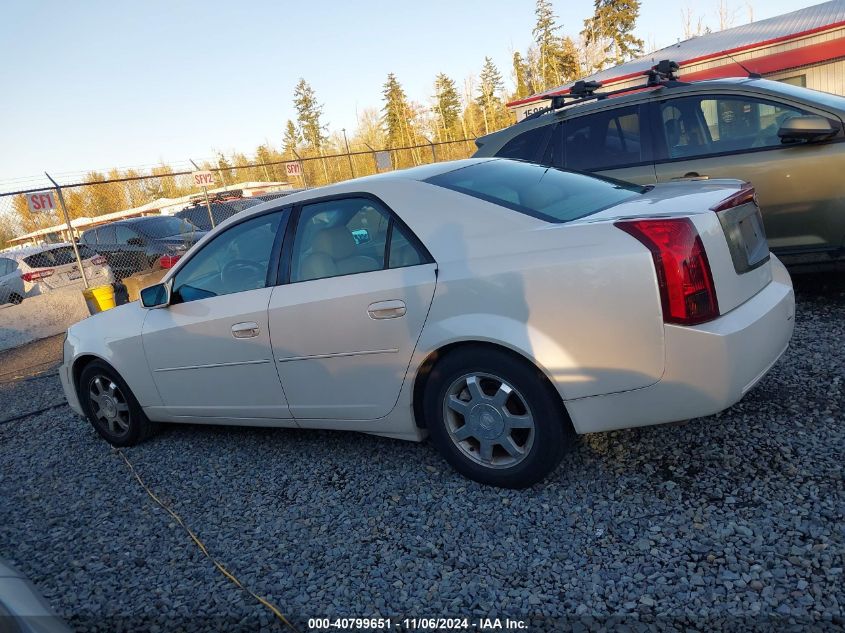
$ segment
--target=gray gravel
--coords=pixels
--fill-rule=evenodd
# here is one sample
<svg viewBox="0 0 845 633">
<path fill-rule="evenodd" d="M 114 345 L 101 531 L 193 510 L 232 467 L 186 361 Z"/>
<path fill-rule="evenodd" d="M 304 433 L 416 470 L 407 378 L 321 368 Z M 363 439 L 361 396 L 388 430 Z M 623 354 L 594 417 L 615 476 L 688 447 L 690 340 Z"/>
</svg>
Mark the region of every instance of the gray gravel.
<svg viewBox="0 0 845 633">
<path fill-rule="evenodd" d="M 169 427 L 144 445 L 125 451 L 149 485 L 179 512 L 215 555 L 254 591 L 269 598 L 304 631 L 309 616 L 494 616 L 524 619 L 532 631 L 571 630 L 834 630 L 843 629 L 845 546 L 843 451 L 845 444 L 845 275 L 797 278 L 799 300 L 795 338 L 784 360 L 740 403 L 722 414 L 688 423 L 581 437 L 550 480 L 525 492 L 484 488 L 453 473 L 429 444 L 417 445 L 356 434 L 210 427 Z M 145 495 L 116 454 L 65 408 L 0 426 L 0 554 L 32 578 L 62 617 L 81 630 L 258 629 L 275 626 L 268 611 L 219 575 L 170 517 Z M 58 379 L 48 377 L 0 387 L 2 401 L 18 397 L 12 408 L 36 407 L 39 389 L 54 397 Z"/>
</svg>

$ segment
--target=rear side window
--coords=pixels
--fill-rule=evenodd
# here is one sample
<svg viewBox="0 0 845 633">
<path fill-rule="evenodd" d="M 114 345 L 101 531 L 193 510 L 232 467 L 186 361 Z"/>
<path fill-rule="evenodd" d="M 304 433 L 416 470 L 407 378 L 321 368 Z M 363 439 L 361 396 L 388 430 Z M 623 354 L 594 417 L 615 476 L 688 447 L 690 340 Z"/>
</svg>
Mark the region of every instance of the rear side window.
<svg viewBox="0 0 845 633">
<path fill-rule="evenodd" d="M 515 137 L 506 143 L 495 155 L 499 157 L 518 159 L 530 161 L 536 161 L 545 148 L 550 129 L 549 125 L 527 131 Z"/>
<path fill-rule="evenodd" d="M 116 244 L 116 236 L 115 227 L 112 225 L 97 227 L 97 244 Z"/>
<path fill-rule="evenodd" d="M 530 163 L 501 159 L 497 159 L 472 165 L 429 178 L 426 182 L 490 202 L 552 223 L 561 223 L 587 216 L 644 193 L 646 188 L 623 182 Z"/>
<path fill-rule="evenodd" d="M 644 160 L 643 143 L 638 106 L 631 106 L 579 117 L 570 120 L 558 128 L 564 136 L 565 163 L 567 168 L 587 171 L 607 169 L 640 163 Z"/>
</svg>

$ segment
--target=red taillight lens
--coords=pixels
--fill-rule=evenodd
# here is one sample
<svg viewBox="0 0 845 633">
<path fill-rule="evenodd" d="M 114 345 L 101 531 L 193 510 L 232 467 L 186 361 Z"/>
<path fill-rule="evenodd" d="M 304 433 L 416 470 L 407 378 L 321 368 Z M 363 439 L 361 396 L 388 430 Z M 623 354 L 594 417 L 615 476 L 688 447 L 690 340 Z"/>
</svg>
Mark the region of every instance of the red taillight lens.
<svg viewBox="0 0 845 633">
<path fill-rule="evenodd" d="M 51 276 L 54 272 L 53 269 L 41 269 L 30 272 L 22 273 L 21 277 L 24 281 L 31 282 L 44 278 Z"/>
<path fill-rule="evenodd" d="M 173 267 L 179 259 L 180 259 L 181 255 L 164 255 L 159 258 L 159 264 L 161 268 L 165 269 L 169 269 Z"/>
<path fill-rule="evenodd" d="M 620 220 L 614 224 L 641 242 L 651 251 L 658 279 L 664 318 L 664 322 L 685 325 L 699 324 L 716 318 L 719 314 L 717 299 L 709 263 L 701 240 L 692 222 L 687 218 Z"/>
<path fill-rule="evenodd" d="M 754 187 L 749 183 L 745 183 L 740 190 L 726 198 L 716 205 L 710 208 L 714 211 L 718 212 L 737 207 L 750 202 L 756 202 L 756 192 Z"/>
<path fill-rule="evenodd" d="M 106 264 L 106 258 L 102 256 L 95 256 L 90 260 L 91 264 L 96 265 L 102 265 Z"/>
</svg>

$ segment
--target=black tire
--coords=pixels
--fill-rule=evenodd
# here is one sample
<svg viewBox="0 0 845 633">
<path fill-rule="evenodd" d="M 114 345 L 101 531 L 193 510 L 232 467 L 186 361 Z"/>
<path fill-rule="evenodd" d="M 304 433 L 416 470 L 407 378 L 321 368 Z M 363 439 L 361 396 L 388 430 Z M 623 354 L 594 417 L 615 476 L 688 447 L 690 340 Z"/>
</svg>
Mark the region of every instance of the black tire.
<svg viewBox="0 0 845 633">
<path fill-rule="evenodd" d="M 559 397 L 541 372 L 529 362 L 503 351 L 481 347 L 469 347 L 456 349 L 438 361 L 428 378 L 424 394 L 424 407 L 425 417 L 432 441 L 446 460 L 461 474 L 480 483 L 508 488 L 524 488 L 543 480 L 559 463 L 574 435 L 571 424 Z M 519 406 L 533 421 L 533 436 L 522 445 L 524 449 L 518 458 L 510 457 L 502 444 L 492 448 L 502 456 L 491 459 L 503 459 L 504 463 L 494 468 L 492 460 L 484 465 L 480 443 L 477 458 L 472 458 L 474 436 L 461 443 L 454 439 L 450 427 L 456 418 L 447 420 L 447 416 L 453 416 L 445 405 L 452 389 L 469 375 L 482 374 L 480 384 L 487 379 L 495 390 L 496 382 L 504 382 L 515 391 L 516 403 L 509 399 L 506 407 Z M 459 416 L 466 426 L 470 423 L 465 417 Z M 522 460 L 509 466 L 507 460 Z M 475 413 L 475 420 L 480 420 L 481 413 Z M 484 404 L 486 400 L 472 400 L 476 402 Z M 492 397 L 483 388 L 486 397 Z"/>
<path fill-rule="evenodd" d="M 112 367 L 102 361 L 91 361 L 81 372 L 78 388 L 78 394 L 82 408 L 97 433 L 112 445 L 118 447 L 126 447 L 136 445 L 151 436 L 155 431 L 157 425 L 148 419 L 126 383 Z M 120 422 L 114 422 L 110 425 L 99 405 L 94 401 L 92 391 L 104 391 L 115 403 L 115 416 L 120 418 Z M 118 411 L 124 404 L 126 409 Z M 98 387 L 96 380 L 101 380 Z M 120 428 L 123 423 L 127 428 Z"/>
<path fill-rule="evenodd" d="M 14 305 L 18 305 L 22 303 L 23 299 L 24 298 L 16 293 L 12 293 L 9 298 L 9 302 Z"/>
</svg>

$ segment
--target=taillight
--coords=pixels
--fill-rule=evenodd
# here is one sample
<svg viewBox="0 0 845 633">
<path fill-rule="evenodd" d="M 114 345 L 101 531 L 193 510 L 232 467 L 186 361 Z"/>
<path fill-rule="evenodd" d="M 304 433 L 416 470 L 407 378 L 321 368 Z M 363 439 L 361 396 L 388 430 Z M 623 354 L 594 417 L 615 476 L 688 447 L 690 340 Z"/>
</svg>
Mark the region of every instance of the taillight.
<svg viewBox="0 0 845 633">
<path fill-rule="evenodd" d="M 160 267 L 164 269 L 168 269 L 172 268 L 181 257 L 181 255 L 164 255 L 159 258 L 159 263 Z"/>
<path fill-rule="evenodd" d="M 734 208 L 750 202 L 756 203 L 756 192 L 754 187 L 749 183 L 744 183 L 740 190 L 726 198 L 710 209 L 716 212 L 719 212 Z"/>
<path fill-rule="evenodd" d="M 636 238 L 651 251 L 656 271 L 661 298 L 664 322 L 685 325 L 699 324 L 716 318 L 719 314 L 717 299 L 709 263 L 701 240 L 691 220 L 686 218 L 650 219 L 616 221 L 616 226 Z"/>
<path fill-rule="evenodd" d="M 27 282 L 31 282 L 51 276 L 54 272 L 53 269 L 40 269 L 29 272 L 23 273 L 21 274 L 22 279 Z"/>
<path fill-rule="evenodd" d="M 106 258 L 102 256 L 96 256 L 92 258 L 91 258 L 90 262 L 94 265 L 102 265 L 106 264 Z"/>
</svg>

